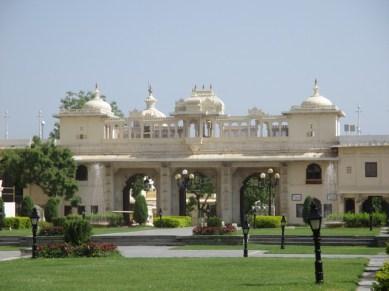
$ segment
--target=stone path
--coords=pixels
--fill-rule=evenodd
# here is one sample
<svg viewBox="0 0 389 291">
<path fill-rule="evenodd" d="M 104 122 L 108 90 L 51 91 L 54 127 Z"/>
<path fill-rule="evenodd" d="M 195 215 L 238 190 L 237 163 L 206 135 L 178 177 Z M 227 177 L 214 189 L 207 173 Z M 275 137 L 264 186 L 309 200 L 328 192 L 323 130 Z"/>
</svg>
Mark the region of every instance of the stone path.
<svg viewBox="0 0 389 291">
<path fill-rule="evenodd" d="M 141 257 L 165 258 L 170 257 L 174 258 L 181 257 L 243 257 L 243 250 L 186 250 L 176 249 L 176 247 L 166 246 L 119 246 L 118 248 L 123 256 L 132 258 L 136 257 L 140 258 Z M 266 254 L 266 251 L 258 250 L 249 251 L 247 256 L 252 257 L 279 258 L 314 258 L 314 254 Z M 324 253 L 323 258 L 345 259 L 354 258 L 370 258 L 370 255 L 340 255 L 336 254 L 332 255 L 325 255 Z"/>
<path fill-rule="evenodd" d="M 141 236 L 145 235 L 156 236 L 192 236 L 192 228 L 194 227 L 184 227 L 182 228 L 158 228 L 147 230 L 135 231 L 131 232 L 119 233 L 113 233 L 97 235 L 95 236 Z"/>
<path fill-rule="evenodd" d="M 357 291 L 365 291 L 372 290 L 372 287 L 375 282 L 375 275 L 378 270 L 382 267 L 385 261 L 389 261 L 389 256 L 387 255 L 379 255 L 375 256 L 371 256 L 371 257 L 367 266 L 366 266 L 361 278 L 359 282 L 358 283 Z"/>
<path fill-rule="evenodd" d="M 0 251 L 0 261 L 5 261 L 10 260 L 17 259 L 21 258 L 21 252 L 19 251 Z"/>
</svg>

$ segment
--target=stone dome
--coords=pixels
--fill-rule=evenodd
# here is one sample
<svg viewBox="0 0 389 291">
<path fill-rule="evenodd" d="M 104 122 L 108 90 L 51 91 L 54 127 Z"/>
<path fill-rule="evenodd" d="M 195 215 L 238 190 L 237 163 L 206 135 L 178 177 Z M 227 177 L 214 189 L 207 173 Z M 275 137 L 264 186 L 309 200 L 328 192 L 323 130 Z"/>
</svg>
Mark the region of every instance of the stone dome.
<svg viewBox="0 0 389 291">
<path fill-rule="evenodd" d="M 330 100 L 325 97 L 320 95 L 319 90 L 318 83 L 317 85 L 317 80 L 315 80 L 315 85 L 313 89 L 313 95 L 307 98 L 301 105 L 302 107 L 307 108 L 317 108 L 333 106 L 334 105 Z"/>
<path fill-rule="evenodd" d="M 112 109 L 110 104 L 103 100 L 100 95 L 100 91 L 97 84 L 96 85 L 95 94 L 94 98 L 90 100 L 84 104 L 83 109 L 88 110 L 96 111 L 100 111 L 106 113 L 112 113 Z"/>
<path fill-rule="evenodd" d="M 175 110 L 175 114 L 196 114 L 217 115 L 224 114 L 224 102 L 220 98 L 216 96 L 211 85 L 209 89 L 202 88 L 201 90 L 196 88 L 196 86 L 192 89 L 192 93 L 190 97 L 185 99 L 182 99 L 176 102 Z"/>
</svg>

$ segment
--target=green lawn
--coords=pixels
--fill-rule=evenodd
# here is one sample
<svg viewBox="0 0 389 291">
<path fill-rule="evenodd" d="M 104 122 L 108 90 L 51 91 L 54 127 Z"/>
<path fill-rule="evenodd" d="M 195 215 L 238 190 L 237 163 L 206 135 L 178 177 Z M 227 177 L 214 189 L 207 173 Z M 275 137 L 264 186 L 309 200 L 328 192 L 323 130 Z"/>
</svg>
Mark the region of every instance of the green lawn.
<svg viewBox="0 0 389 291">
<path fill-rule="evenodd" d="M 322 254 L 353 254 L 374 255 L 385 252 L 385 249 L 381 247 L 375 247 L 353 246 L 321 246 Z M 314 251 L 313 246 L 287 245 L 286 244 L 285 249 L 280 249 L 280 245 L 278 245 L 249 244 L 248 247 L 249 250 L 267 250 L 269 254 L 313 254 Z M 243 250 L 243 245 L 186 245 L 182 246 L 176 247 L 176 249 L 189 250 Z"/>
<path fill-rule="evenodd" d="M 20 247 L 18 246 L 5 246 L 1 245 L 0 247 L 0 251 L 16 251 L 20 250 Z"/>
<path fill-rule="evenodd" d="M 312 259 L 215 258 L 128 259 L 119 257 L 109 258 L 34 259 L 28 259 L 0 262 L 0 290 L 106 290 L 205 290 L 333 290 L 355 290 L 356 284 L 367 259 L 323 260 L 325 284 L 319 286 L 314 283 L 314 263 Z"/>
<path fill-rule="evenodd" d="M 379 227 L 373 228 L 372 232 L 367 228 L 350 228 L 343 227 L 339 228 L 321 228 L 321 236 L 329 236 L 336 235 L 334 236 L 344 235 L 353 236 L 351 235 L 370 236 L 374 236 L 379 234 L 380 229 Z M 281 235 L 281 228 L 266 228 L 256 229 L 250 228 L 250 235 Z M 292 228 L 285 228 L 285 235 L 306 235 L 311 236 L 313 231 L 308 227 L 296 227 Z M 242 234 L 241 229 L 239 231 L 232 234 Z"/>
</svg>

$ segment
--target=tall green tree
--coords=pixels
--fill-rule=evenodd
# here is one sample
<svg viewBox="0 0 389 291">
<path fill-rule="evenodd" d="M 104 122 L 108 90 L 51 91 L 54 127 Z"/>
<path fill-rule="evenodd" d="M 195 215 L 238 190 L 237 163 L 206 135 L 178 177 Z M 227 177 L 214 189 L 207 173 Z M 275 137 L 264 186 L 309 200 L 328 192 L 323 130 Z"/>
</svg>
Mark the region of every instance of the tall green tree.
<svg viewBox="0 0 389 291">
<path fill-rule="evenodd" d="M 5 216 L 4 209 L 4 203 L 2 197 L 0 197 L 0 229 L 1 231 L 3 226 L 4 228 L 4 220 Z"/>
<path fill-rule="evenodd" d="M 195 173 L 194 178 L 188 185 L 187 192 L 194 195 L 189 198 L 189 202 L 187 205 L 187 211 L 190 212 L 196 207 L 200 218 L 201 214 L 206 212 L 209 207 L 208 200 L 214 192 L 214 186 L 210 177 L 204 175 L 200 173 Z M 203 200 L 203 203 L 200 201 Z"/>
<path fill-rule="evenodd" d="M 38 137 L 34 137 L 30 147 L 23 149 L 10 149 L 3 152 L 0 163 L 0 175 L 7 174 L 16 186 L 23 188 L 30 184 L 37 184 L 49 197 L 65 197 L 65 199 L 70 199 L 78 189 L 76 179 L 75 181 L 76 164 L 69 149 L 56 146 L 53 141 L 42 143 Z"/>
<path fill-rule="evenodd" d="M 63 99 L 61 99 L 61 103 L 60 108 L 68 110 L 77 109 L 81 109 L 84 104 L 95 97 L 95 92 L 91 91 L 86 92 L 81 90 L 77 92 L 68 91 Z M 58 122 L 56 122 L 52 131 L 50 132 L 49 137 L 55 139 L 59 139 L 60 135 L 60 126 Z M 124 117 L 123 113 L 118 107 L 117 103 L 113 100 L 110 104 L 112 108 L 112 112 L 119 117 Z M 104 95 L 99 96 L 104 100 L 106 100 L 106 96 Z"/>
<path fill-rule="evenodd" d="M 244 202 L 243 207 L 245 215 L 246 214 L 250 212 L 255 202 L 260 201 L 260 204 L 263 208 L 263 206 L 267 205 L 268 198 L 268 194 L 265 188 L 261 182 L 259 176 L 260 175 L 254 175 L 249 178 L 245 183 L 243 187 Z"/>
<path fill-rule="evenodd" d="M 21 215 L 26 217 L 30 217 L 31 216 L 34 205 L 32 198 L 29 196 L 27 196 L 23 198 L 21 205 Z"/>
<path fill-rule="evenodd" d="M 135 200 L 134 211 L 134 219 L 137 223 L 142 224 L 144 224 L 147 220 L 148 216 L 148 212 L 147 205 L 145 198 L 143 195 L 138 195 Z"/>
</svg>

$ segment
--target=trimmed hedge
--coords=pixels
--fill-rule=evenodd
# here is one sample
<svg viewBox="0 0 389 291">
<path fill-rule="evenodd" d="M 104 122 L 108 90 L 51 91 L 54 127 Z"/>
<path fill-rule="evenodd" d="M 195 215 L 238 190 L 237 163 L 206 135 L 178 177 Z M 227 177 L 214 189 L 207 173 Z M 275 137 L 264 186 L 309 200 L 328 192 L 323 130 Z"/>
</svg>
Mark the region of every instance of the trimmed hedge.
<svg viewBox="0 0 389 291">
<path fill-rule="evenodd" d="M 63 226 L 47 226 L 40 228 L 39 235 L 40 236 L 55 236 L 64 235 L 64 230 Z"/>
<path fill-rule="evenodd" d="M 57 218 L 53 218 L 52 221 L 53 226 L 59 227 L 57 226 L 59 226 L 63 227 L 66 221 L 66 217 L 55 217 Z"/>
<path fill-rule="evenodd" d="M 4 218 L 4 225 L 6 228 L 19 229 L 26 229 L 31 228 L 31 221 L 29 217 L 23 217 L 17 216 L 15 217 L 8 217 Z"/>
<path fill-rule="evenodd" d="M 332 214 L 326 219 L 329 220 L 340 220 L 345 222 L 345 226 L 348 227 L 369 227 L 370 222 L 368 213 L 345 213 L 343 214 Z M 382 226 L 386 224 L 387 218 L 386 214 L 384 213 L 374 212 L 372 216 L 372 225 L 375 226 Z"/>
<path fill-rule="evenodd" d="M 68 242 L 74 245 L 79 245 L 83 243 L 88 242 L 90 239 L 92 227 L 88 221 L 83 219 L 67 219 L 64 225 L 64 236 L 65 242 Z"/>
<path fill-rule="evenodd" d="M 281 223 L 281 216 L 256 216 L 255 223 L 255 227 L 258 228 L 276 228 L 280 227 Z M 254 225 L 252 222 L 251 226 L 253 227 Z"/>
<path fill-rule="evenodd" d="M 118 213 L 117 213 L 105 212 L 107 213 L 102 213 L 86 215 L 86 219 L 93 225 L 99 225 L 116 226 L 120 226 L 124 224 L 123 215 Z"/>
<path fill-rule="evenodd" d="M 221 227 L 222 225 L 222 220 L 218 217 L 209 217 L 207 220 L 207 226 L 210 227 Z"/>
<path fill-rule="evenodd" d="M 191 217 L 187 216 L 162 216 L 162 222 L 159 218 L 154 218 L 154 225 L 155 227 L 164 228 L 168 228 L 185 227 L 192 226 L 192 221 Z"/>
</svg>

